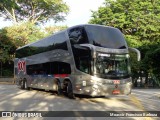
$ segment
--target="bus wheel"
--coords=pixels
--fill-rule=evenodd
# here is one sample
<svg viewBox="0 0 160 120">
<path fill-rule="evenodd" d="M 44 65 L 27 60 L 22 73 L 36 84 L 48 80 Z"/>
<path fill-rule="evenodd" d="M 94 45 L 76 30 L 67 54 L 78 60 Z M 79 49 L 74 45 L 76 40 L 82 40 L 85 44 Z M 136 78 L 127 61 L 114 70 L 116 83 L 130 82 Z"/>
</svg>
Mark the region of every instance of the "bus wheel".
<svg viewBox="0 0 160 120">
<path fill-rule="evenodd" d="M 56 91 L 57 96 L 58 95 L 61 95 L 62 94 L 61 85 L 60 87 L 60 82 L 57 81 L 55 82 L 53 87 L 54 91 Z"/>
<path fill-rule="evenodd" d="M 20 82 L 20 88 L 23 89 L 24 89 L 24 81 L 22 79 Z"/>
<path fill-rule="evenodd" d="M 24 80 L 24 89 L 29 90 L 30 90 L 30 87 L 28 87 L 27 82 L 28 81 Z"/>
<path fill-rule="evenodd" d="M 76 98 L 75 97 L 73 91 L 71 82 L 68 82 L 67 85 L 67 96 L 72 99 Z"/>
<path fill-rule="evenodd" d="M 27 89 L 27 83 L 25 79 L 24 82 L 24 89 Z"/>
</svg>

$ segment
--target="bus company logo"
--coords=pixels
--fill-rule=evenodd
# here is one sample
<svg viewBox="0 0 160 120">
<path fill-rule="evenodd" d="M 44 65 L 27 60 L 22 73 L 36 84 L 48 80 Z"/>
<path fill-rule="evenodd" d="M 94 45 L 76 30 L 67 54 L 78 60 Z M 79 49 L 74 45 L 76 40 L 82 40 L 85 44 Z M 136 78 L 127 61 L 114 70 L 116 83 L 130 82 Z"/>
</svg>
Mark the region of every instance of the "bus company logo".
<svg viewBox="0 0 160 120">
<path fill-rule="evenodd" d="M 19 74 L 22 70 L 25 74 L 26 70 L 26 62 L 22 60 L 23 61 L 19 60 L 18 63 L 18 72 Z"/>
<path fill-rule="evenodd" d="M 113 83 L 116 84 L 120 84 L 120 80 L 113 80 Z"/>
</svg>

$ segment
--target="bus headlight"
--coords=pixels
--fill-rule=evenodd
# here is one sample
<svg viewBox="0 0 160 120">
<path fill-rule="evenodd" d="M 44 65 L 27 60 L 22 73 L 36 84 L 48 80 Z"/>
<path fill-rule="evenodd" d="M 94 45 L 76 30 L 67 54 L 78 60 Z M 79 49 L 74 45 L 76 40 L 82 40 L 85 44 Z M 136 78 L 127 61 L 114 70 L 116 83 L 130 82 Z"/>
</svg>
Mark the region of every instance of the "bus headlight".
<svg viewBox="0 0 160 120">
<path fill-rule="evenodd" d="M 86 81 L 82 81 L 82 86 L 86 86 Z"/>
</svg>

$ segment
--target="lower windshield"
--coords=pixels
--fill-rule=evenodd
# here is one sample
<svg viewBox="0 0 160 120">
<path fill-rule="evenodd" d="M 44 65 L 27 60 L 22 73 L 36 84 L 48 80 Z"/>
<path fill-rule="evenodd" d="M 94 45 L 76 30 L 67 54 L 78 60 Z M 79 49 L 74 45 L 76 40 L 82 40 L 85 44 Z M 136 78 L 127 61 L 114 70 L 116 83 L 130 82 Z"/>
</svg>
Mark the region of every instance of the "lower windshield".
<svg viewBox="0 0 160 120">
<path fill-rule="evenodd" d="M 129 56 L 128 54 L 119 55 L 113 54 L 106 54 L 98 53 L 97 56 L 95 64 L 95 74 L 98 75 L 100 76 L 98 77 L 107 78 L 122 78 L 129 77 L 130 73 Z"/>
</svg>

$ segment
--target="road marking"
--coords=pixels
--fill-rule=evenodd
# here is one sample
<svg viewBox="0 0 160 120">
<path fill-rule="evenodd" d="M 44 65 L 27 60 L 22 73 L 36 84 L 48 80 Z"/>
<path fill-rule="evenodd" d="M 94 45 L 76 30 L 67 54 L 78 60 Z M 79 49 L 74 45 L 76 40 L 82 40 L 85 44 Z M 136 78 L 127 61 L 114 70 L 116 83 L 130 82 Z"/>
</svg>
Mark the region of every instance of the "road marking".
<svg viewBox="0 0 160 120">
<path fill-rule="evenodd" d="M 140 109 L 144 111 L 145 111 L 144 107 L 143 106 L 139 100 L 137 99 L 138 98 L 133 95 L 129 95 L 131 99 L 132 103 L 133 103 Z"/>
<path fill-rule="evenodd" d="M 145 93 L 147 96 L 151 95 L 154 96 L 158 96 L 156 97 L 160 96 L 160 94 L 159 90 L 155 91 L 152 90 L 148 91 L 138 91 L 140 90 L 136 91 L 138 90 L 133 90 L 135 94 L 139 94 L 137 93 L 141 94 Z"/>
<path fill-rule="evenodd" d="M 136 105 L 136 107 L 137 107 L 143 111 L 145 112 L 146 111 L 144 107 L 141 102 L 135 95 L 131 94 L 132 95 L 129 95 L 132 102 L 132 103 Z M 150 117 L 144 117 L 145 120 L 154 120 Z"/>
<path fill-rule="evenodd" d="M 158 96 L 145 95 L 136 93 L 131 94 L 134 95 L 132 94 L 137 95 L 139 95 L 145 97 L 145 101 L 147 99 L 154 102 L 160 102 L 159 98 L 158 97 Z M 143 99 L 142 97 L 141 99 Z M 157 101 L 156 99 L 157 97 Z"/>
</svg>

